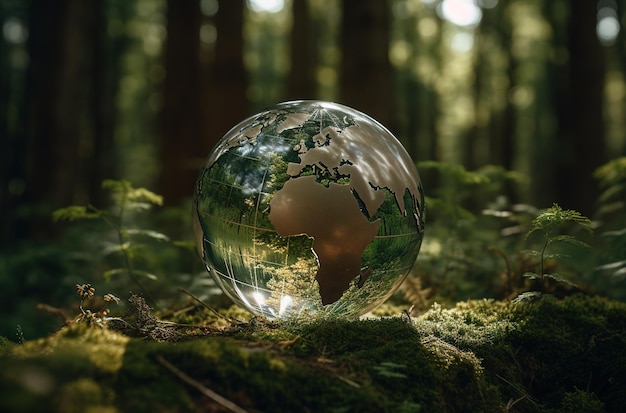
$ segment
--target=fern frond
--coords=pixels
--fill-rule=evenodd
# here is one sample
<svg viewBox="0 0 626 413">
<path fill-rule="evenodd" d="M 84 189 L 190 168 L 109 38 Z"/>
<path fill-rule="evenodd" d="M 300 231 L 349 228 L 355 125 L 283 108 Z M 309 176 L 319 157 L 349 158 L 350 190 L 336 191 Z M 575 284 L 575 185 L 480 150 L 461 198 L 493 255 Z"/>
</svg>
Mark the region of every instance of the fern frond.
<svg viewBox="0 0 626 413">
<path fill-rule="evenodd" d="M 157 194 L 145 188 L 132 188 L 132 186 L 128 194 L 128 200 L 132 202 L 135 201 L 141 201 L 149 203 L 153 205 L 162 206 L 163 204 L 163 196 Z"/>
<path fill-rule="evenodd" d="M 518 303 L 528 301 L 533 301 L 541 297 L 541 293 L 537 291 L 531 291 L 529 292 L 525 292 L 519 295 L 514 299 L 513 298 L 512 303 Z"/>
<path fill-rule="evenodd" d="M 553 228 L 564 224 L 568 222 L 576 223 L 586 229 L 591 231 L 591 223 L 590 219 L 582 215 L 578 211 L 572 210 L 564 210 L 556 203 L 551 207 L 540 214 L 532 221 L 532 230 L 540 229 L 541 230 L 548 231 Z"/>
<path fill-rule="evenodd" d="M 626 180 L 626 157 L 621 157 L 612 160 L 601 166 L 596 169 L 593 174 L 595 178 L 599 180 L 601 186 L 606 187 L 617 183 L 623 180 Z"/>
<path fill-rule="evenodd" d="M 549 278 L 557 282 L 572 286 L 573 287 L 579 287 L 574 283 L 566 279 L 559 275 L 559 274 L 554 273 L 552 274 L 544 274 L 544 278 Z"/>
<path fill-rule="evenodd" d="M 420 311 L 426 308 L 428 304 L 427 300 L 433 290 L 430 288 L 423 288 L 422 285 L 421 278 L 409 275 L 411 276 L 406 277 L 402 284 L 401 289 L 404 299 L 412 305 L 413 305 L 415 310 Z"/>
<path fill-rule="evenodd" d="M 169 237 L 162 233 L 153 230 L 133 229 L 124 229 L 125 234 L 133 236 L 142 236 L 146 237 L 151 238 L 158 241 L 169 241 Z"/>
<path fill-rule="evenodd" d="M 556 243 L 566 243 L 575 246 L 583 248 L 590 248 L 592 247 L 588 244 L 575 238 L 574 236 L 568 235 L 560 235 L 552 237 L 548 241 L 548 245 L 550 245 Z"/>
<path fill-rule="evenodd" d="M 540 279 L 542 278 L 540 274 L 532 272 L 527 272 L 523 274 L 523 277 L 531 280 Z"/>
<path fill-rule="evenodd" d="M 101 218 L 105 212 L 94 208 L 89 208 L 85 206 L 80 206 L 75 205 L 55 210 L 52 214 L 53 221 L 56 222 L 65 220 L 68 221 L 73 221 L 85 219 L 94 219 Z"/>
<path fill-rule="evenodd" d="M 139 204 L 143 203 L 160 206 L 163 204 L 163 197 L 145 188 L 134 188 L 130 182 L 126 180 L 115 180 L 107 179 L 102 182 L 102 188 L 110 191 L 113 198 L 118 205 L 122 203 L 128 203 L 127 207 L 132 207 L 131 203 L 137 203 L 137 209 L 147 209 Z"/>
</svg>

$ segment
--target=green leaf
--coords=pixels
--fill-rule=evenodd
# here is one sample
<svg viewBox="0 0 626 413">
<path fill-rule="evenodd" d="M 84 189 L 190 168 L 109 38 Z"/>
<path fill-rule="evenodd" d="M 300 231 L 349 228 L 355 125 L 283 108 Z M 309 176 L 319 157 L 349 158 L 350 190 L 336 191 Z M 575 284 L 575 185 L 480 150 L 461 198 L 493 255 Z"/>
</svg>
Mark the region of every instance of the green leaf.
<svg viewBox="0 0 626 413">
<path fill-rule="evenodd" d="M 123 273 L 125 273 L 128 271 L 124 268 L 116 268 L 104 272 L 103 276 L 106 282 L 109 282 L 113 276 L 116 276 Z"/>
<path fill-rule="evenodd" d="M 133 274 L 136 274 L 142 276 L 151 280 L 156 280 L 159 278 L 154 274 L 150 273 L 146 271 L 140 270 L 133 270 Z"/>
<path fill-rule="evenodd" d="M 147 202 L 135 202 L 127 201 L 125 205 L 125 208 L 130 211 L 146 211 L 150 210 L 153 206 L 153 205 Z"/>
<path fill-rule="evenodd" d="M 55 210 L 52 214 L 53 221 L 56 222 L 64 220 L 71 221 L 86 219 L 94 219 L 102 217 L 105 212 L 94 208 L 89 208 L 85 206 L 77 206 L 75 205 Z"/>
<path fill-rule="evenodd" d="M 134 188 L 130 182 L 126 180 L 111 180 L 109 179 L 102 182 L 102 187 L 111 192 L 113 198 L 118 206 L 122 206 L 122 204 L 129 209 L 145 209 L 147 205 L 156 205 L 161 206 L 163 203 L 163 197 L 145 188 Z"/>
<path fill-rule="evenodd" d="M 590 219 L 573 210 L 564 210 L 556 203 L 551 207 L 540 214 L 532 221 L 532 228 L 547 231 L 557 226 L 570 222 L 578 224 L 591 231 L 591 224 Z"/>
<path fill-rule="evenodd" d="M 392 362 L 383 362 L 373 368 L 378 374 L 384 377 L 395 378 L 405 378 L 409 377 L 405 374 L 397 371 L 398 370 L 406 369 L 408 367 L 405 365 Z"/>
<path fill-rule="evenodd" d="M 544 230 L 544 229 L 537 226 L 533 226 L 527 233 L 525 236 L 525 239 L 527 239 L 531 237 L 534 233 L 539 232 L 543 232 Z"/>
<path fill-rule="evenodd" d="M 125 193 L 129 192 L 132 187 L 129 181 L 125 180 L 119 180 L 105 179 L 102 183 L 102 188 L 110 191 L 113 193 Z"/>
<path fill-rule="evenodd" d="M 575 238 L 574 236 L 568 235 L 559 235 L 549 239 L 548 244 L 549 245 L 556 243 L 566 243 L 575 246 L 585 248 L 590 248 L 592 247 L 588 244 Z"/>
<path fill-rule="evenodd" d="M 125 229 L 125 233 L 131 236 L 143 236 L 154 239 L 158 241 L 169 241 L 169 237 L 166 235 L 156 231 L 151 230 L 135 229 Z"/>
<path fill-rule="evenodd" d="M 607 231 L 604 232 L 600 235 L 604 236 L 615 237 L 620 237 L 626 235 L 626 228 L 625 228 L 621 230 Z"/>
<path fill-rule="evenodd" d="M 620 157 L 610 161 L 599 167 L 594 171 L 594 177 L 600 181 L 600 185 L 604 187 L 618 183 L 622 180 L 626 179 L 626 157 Z"/>
<path fill-rule="evenodd" d="M 196 242 L 192 240 L 175 240 L 177 241 L 173 241 L 173 245 L 177 247 L 194 251 L 196 250 Z"/>
<path fill-rule="evenodd" d="M 126 250 L 127 251 L 131 249 L 131 245 L 130 242 L 125 242 L 122 244 L 110 244 L 105 247 L 102 252 L 104 256 L 106 256 L 115 253 L 121 252 Z"/>
<path fill-rule="evenodd" d="M 598 270 L 610 270 L 620 268 L 626 266 L 626 260 L 621 260 L 623 261 L 619 261 L 613 262 L 599 266 L 594 269 Z"/>
<path fill-rule="evenodd" d="M 563 283 L 574 287 L 578 287 L 577 284 L 574 283 L 566 279 L 555 273 L 553 274 L 544 274 L 545 279 L 546 278 L 549 278 L 561 283 Z"/>
<path fill-rule="evenodd" d="M 544 254 L 544 260 L 553 259 L 570 258 L 570 255 L 566 254 L 555 253 L 552 253 L 548 254 Z"/>
<path fill-rule="evenodd" d="M 523 250 L 522 253 L 530 257 L 540 258 L 541 256 L 541 252 L 535 250 L 531 250 L 527 249 L 528 250 Z"/>
<path fill-rule="evenodd" d="M 536 291 L 532 291 L 530 292 L 525 292 L 519 295 L 514 299 L 511 301 L 514 303 L 518 303 L 526 301 L 532 301 L 537 299 L 541 297 L 541 293 Z"/>
<path fill-rule="evenodd" d="M 527 272 L 523 274 L 523 277 L 531 280 L 540 279 L 542 278 L 540 274 L 532 272 Z"/>
<path fill-rule="evenodd" d="M 137 188 L 135 189 L 131 187 L 131 191 L 129 191 L 128 196 L 128 201 L 141 201 L 149 203 L 154 205 L 161 206 L 163 205 L 163 197 L 145 188 Z"/>
</svg>

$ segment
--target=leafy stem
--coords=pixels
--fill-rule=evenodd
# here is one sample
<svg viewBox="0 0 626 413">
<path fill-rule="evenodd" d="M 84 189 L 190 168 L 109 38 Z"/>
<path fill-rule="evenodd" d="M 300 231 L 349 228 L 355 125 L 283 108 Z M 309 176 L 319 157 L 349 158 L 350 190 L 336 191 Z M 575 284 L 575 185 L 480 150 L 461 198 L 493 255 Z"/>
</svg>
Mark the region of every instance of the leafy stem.
<svg viewBox="0 0 626 413">
<path fill-rule="evenodd" d="M 591 224 L 590 219 L 573 210 L 564 210 L 557 204 L 553 204 L 553 206 L 540 214 L 532 221 L 531 228 L 526 235 L 526 239 L 530 238 L 534 233 L 538 232 L 542 234 L 543 243 L 539 250 L 528 250 L 527 254 L 539 258 L 539 273 L 527 273 L 523 275 L 531 280 L 538 279 L 540 282 L 540 292 L 529 292 L 522 294 L 514 300 L 519 301 L 529 298 L 534 298 L 541 295 L 545 287 L 545 280 L 548 278 L 558 282 L 574 286 L 575 284 L 562 277 L 558 274 L 547 274 L 545 268 L 547 258 L 559 258 L 565 256 L 558 254 L 548 254 L 548 248 L 557 243 L 565 243 L 577 247 L 589 247 L 589 245 L 573 236 L 565 234 L 560 234 L 556 229 L 561 228 L 567 224 L 574 224 L 583 228 L 588 231 L 591 231 Z"/>
<path fill-rule="evenodd" d="M 126 217 L 128 212 L 149 210 L 153 205 L 162 205 L 163 201 L 162 197 L 144 188 L 134 188 L 128 180 L 105 180 L 102 184 L 103 188 L 110 191 L 113 202 L 112 215 L 109 211 L 100 209 L 92 205 L 84 206 L 71 206 L 57 210 L 53 214 L 54 221 L 66 220 L 71 221 L 89 219 L 100 219 L 115 232 L 118 244 L 116 250 L 120 252 L 122 257 L 124 268 L 107 271 L 105 279 L 114 274 L 126 273 L 131 281 L 136 284 L 141 291 L 154 306 L 155 301 L 141 283 L 137 276 L 138 271 L 133 268 L 131 253 L 131 235 L 141 235 L 158 240 L 170 240 L 164 235 L 151 230 L 130 229 L 125 226 Z M 152 274 L 141 272 L 150 277 L 155 278 Z"/>
</svg>

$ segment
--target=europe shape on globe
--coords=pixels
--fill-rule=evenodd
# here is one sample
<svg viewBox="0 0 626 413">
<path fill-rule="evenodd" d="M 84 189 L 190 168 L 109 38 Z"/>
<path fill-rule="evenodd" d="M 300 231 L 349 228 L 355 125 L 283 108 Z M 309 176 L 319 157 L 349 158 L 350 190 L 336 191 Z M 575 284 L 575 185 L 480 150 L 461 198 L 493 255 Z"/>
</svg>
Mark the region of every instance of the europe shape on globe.
<svg viewBox="0 0 626 413">
<path fill-rule="evenodd" d="M 414 163 L 399 141 L 382 125 L 367 115 L 343 105 L 319 101 L 293 101 L 280 104 L 242 121 L 224 136 L 209 155 L 198 179 L 194 197 L 194 224 L 199 250 L 209 272 L 228 297 L 254 314 L 271 318 L 330 315 L 358 317 L 384 302 L 399 286 L 414 264 L 422 242 L 424 226 L 424 197 L 420 179 Z"/>
</svg>

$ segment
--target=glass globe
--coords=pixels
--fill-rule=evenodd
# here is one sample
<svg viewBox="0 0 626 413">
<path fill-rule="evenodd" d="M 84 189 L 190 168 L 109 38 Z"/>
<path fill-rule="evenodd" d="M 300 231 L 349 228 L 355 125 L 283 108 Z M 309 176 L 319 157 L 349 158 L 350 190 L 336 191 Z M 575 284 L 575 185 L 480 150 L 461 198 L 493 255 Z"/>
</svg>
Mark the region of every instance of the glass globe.
<svg viewBox="0 0 626 413">
<path fill-rule="evenodd" d="M 371 310 L 391 296 L 414 265 L 422 242 L 424 225 L 424 197 L 421 182 L 414 163 L 399 141 L 377 121 L 354 109 L 339 104 L 320 101 L 293 101 L 280 104 L 242 121 L 224 136 L 209 155 L 199 175 L 194 196 L 194 225 L 199 251 L 208 271 L 227 296 L 254 314 L 272 319 L 277 318 L 335 315 L 355 318 Z"/>
</svg>

